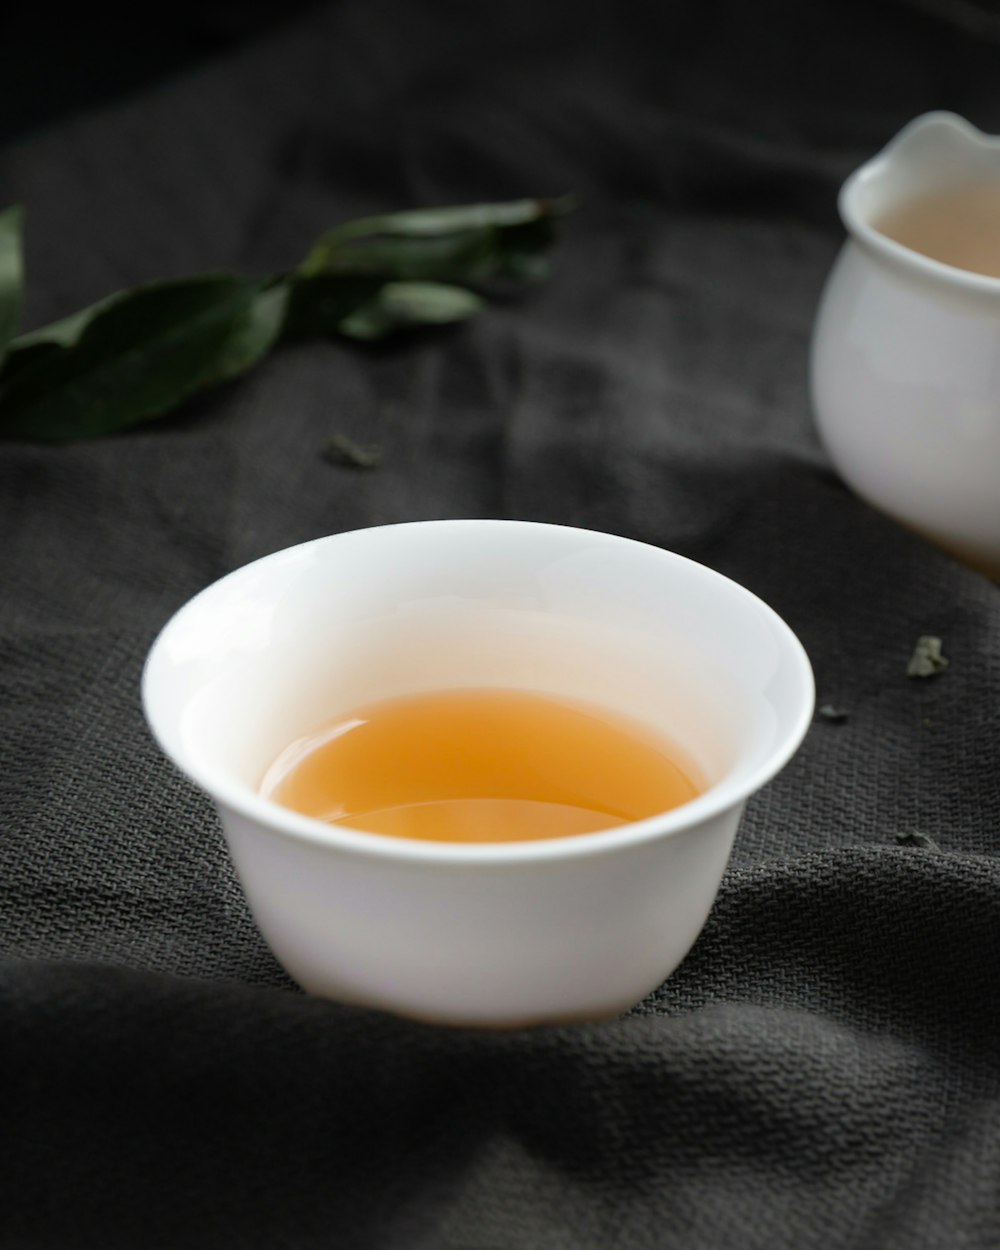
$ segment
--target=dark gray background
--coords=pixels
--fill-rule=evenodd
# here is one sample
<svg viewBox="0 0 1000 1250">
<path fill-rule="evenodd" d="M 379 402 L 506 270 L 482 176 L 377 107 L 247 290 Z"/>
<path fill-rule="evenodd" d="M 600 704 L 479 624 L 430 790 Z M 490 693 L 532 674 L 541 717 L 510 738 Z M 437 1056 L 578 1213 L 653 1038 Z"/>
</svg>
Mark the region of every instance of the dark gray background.
<svg viewBox="0 0 1000 1250">
<path fill-rule="evenodd" d="M 580 198 L 548 285 L 454 332 L 379 350 L 322 342 L 283 349 L 253 376 L 157 425 L 103 442 L 0 447 L 0 1247 L 335 1247 L 419 1250 L 981 1247 L 1000 1245 L 1000 918 L 998 728 L 1000 604 L 997 588 L 865 507 L 831 473 L 811 427 L 806 390 L 807 341 L 820 286 L 842 238 L 833 207 L 839 181 L 915 113 L 947 106 L 998 132 L 1000 23 L 986 6 L 889 3 L 503 4 L 347 0 L 259 30 L 256 41 L 133 96 L 134 83 L 107 84 L 104 107 L 40 131 L 42 96 L 0 159 L 0 199 L 28 207 L 29 325 L 59 316 L 124 284 L 227 265 L 258 273 L 293 263 L 322 228 L 354 214 L 398 206 L 572 191 Z M 304 998 L 288 985 L 253 929 L 209 808 L 160 758 L 143 727 L 136 687 L 152 636 L 187 596 L 236 565 L 295 542 L 359 525 L 467 514 L 537 519 L 613 530 L 703 560 L 764 596 L 802 636 L 825 699 L 849 710 L 847 724 L 817 723 L 790 768 L 750 804 L 718 903 L 702 938 L 678 973 L 624 1020 L 588 1026 L 493 1034 L 444 1031 Z M 384 445 L 384 467 L 369 475 L 333 468 L 318 453 L 334 431 Z M 921 633 L 941 634 L 952 667 L 933 682 L 907 680 L 906 660 Z M 938 852 L 896 845 L 896 835 L 916 828 L 936 839 Z"/>
</svg>

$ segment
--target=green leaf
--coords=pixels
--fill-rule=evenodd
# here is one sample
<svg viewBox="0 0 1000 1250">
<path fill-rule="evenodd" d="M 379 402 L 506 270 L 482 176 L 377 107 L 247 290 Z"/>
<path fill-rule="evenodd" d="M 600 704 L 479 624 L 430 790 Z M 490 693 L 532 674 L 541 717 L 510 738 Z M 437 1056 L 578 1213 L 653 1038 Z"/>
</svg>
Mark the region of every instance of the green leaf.
<svg viewBox="0 0 1000 1250">
<path fill-rule="evenodd" d="M 258 283 L 246 313 L 234 321 L 232 331 L 219 354 L 213 369 L 202 384 L 208 386 L 233 379 L 250 369 L 269 353 L 280 335 L 287 310 L 290 288 L 284 279 L 262 284 Z"/>
<path fill-rule="evenodd" d="M 395 235 L 405 237 L 427 237 L 448 235 L 489 226 L 512 226 L 532 221 L 540 217 L 567 212 L 573 205 L 568 197 L 553 200 L 527 199 L 497 203 L 405 210 L 352 220 L 328 231 L 320 240 L 317 247 L 357 237 L 379 235 Z"/>
<path fill-rule="evenodd" d="M 420 238 L 381 236 L 359 239 L 326 252 L 322 272 L 326 276 L 354 275 L 406 281 L 483 281 L 494 274 L 502 247 L 496 231 L 490 227 L 452 236 Z"/>
<path fill-rule="evenodd" d="M 16 333 L 20 318 L 22 300 L 23 278 L 22 233 L 23 213 L 21 207 L 15 206 L 0 212 L 0 362 L 4 357 L 9 343 Z"/>
<path fill-rule="evenodd" d="M 118 295 L 56 327 L 54 336 L 47 339 L 37 333 L 20 341 L 0 376 L 0 434 L 46 441 L 59 441 L 100 436 L 159 417 L 199 391 L 237 376 L 261 359 L 275 342 L 283 323 L 288 297 L 288 284 L 252 281 L 229 275 L 217 274 L 178 281 L 155 283 Z"/>
<path fill-rule="evenodd" d="M 349 275 L 320 275 L 304 278 L 293 275 L 290 282 L 288 311 L 282 331 L 282 338 L 291 339 L 333 335 L 339 332 L 340 323 L 357 308 L 373 299 L 384 284 L 384 279 Z"/>
<path fill-rule="evenodd" d="M 498 204 L 483 204 L 445 208 L 412 210 L 351 221 L 331 230 L 318 241 L 297 271 L 306 277 L 324 273 L 378 274 L 400 280 L 482 281 L 505 272 L 505 260 L 509 252 L 535 249 L 552 241 L 552 219 L 569 211 L 573 203 L 566 198 L 557 200 L 522 200 Z"/>
<path fill-rule="evenodd" d="M 59 321 L 16 337 L 21 298 L 20 209 L 0 213 L 0 435 L 50 441 L 95 437 L 160 417 L 199 391 L 238 376 L 262 358 L 279 338 L 337 334 L 373 341 L 396 331 L 463 320 L 481 310 L 483 298 L 466 288 L 500 278 L 532 280 L 544 275 L 555 219 L 573 206 L 568 198 L 415 210 L 370 217 L 341 225 L 322 237 L 298 270 L 274 280 L 254 281 L 223 273 L 153 284 L 110 296 Z"/>
<path fill-rule="evenodd" d="M 332 464 L 345 467 L 369 470 L 375 469 L 380 465 L 382 457 L 381 447 L 373 444 L 363 445 L 357 443 L 347 435 L 337 433 L 331 436 L 322 451 L 323 458 Z"/>
<path fill-rule="evenodd" d="M 464 288 L 429 282 L 391 282 L 383 285 L 372 299 L 357 308 L 339 323 L 340 332 L 352 338 L 367 341 L 380 339 L 395 331 L 425 325 L 450 323 L 470 318 L 483 307 L 484 301 L 480 296 Z"/>
<path fill-rule="evenodd" d="M 56 359 L 60 348 L 73 346 L 90 323 L 99 314 L 122 298 L 122 292 L 117 292 L 62 319 L 16 337 L 9 345 L 8 354 L 0 369 L 0 387 L 9 387 L 17 376 L 46 358 Z"/>
<path fill-rule="evenodd" d="M 66 347 L 74 345 L 86 327 L 96 316 L 122 298 L 123 293 L 117 292 L 60 320 L 18 336 L 11 346 L 21 349 L 43 344 Z"/>
</svg>

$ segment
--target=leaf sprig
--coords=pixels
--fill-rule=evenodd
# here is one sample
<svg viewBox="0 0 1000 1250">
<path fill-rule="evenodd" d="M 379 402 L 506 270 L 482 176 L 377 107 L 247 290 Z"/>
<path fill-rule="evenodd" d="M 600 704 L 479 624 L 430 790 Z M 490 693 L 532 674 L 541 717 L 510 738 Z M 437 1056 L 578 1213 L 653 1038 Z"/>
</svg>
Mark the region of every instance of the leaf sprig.
<svg viewBox="0 0 1000 1250">
<path fill-rule="evenodd" d="M 557 219 L 572 207 L 568 198 L 404 211 L 345 223 L 322 236 L 295 270 L 262 280 L 223 272 L 150 283 L 112 295 L 51 325 L 17 336 L 23 294 L 22 210 L 15 206 L 0 214 L 0 436 L 54 442 L 97 437 L 161 417 L 195 394 L 246 373 L 284 339 L 339 334 L 368 343 L 414 327 L 455 323 L 476 314 L 485 304 L 484 291 L 491 283 L 537 281 L 547 276 L 547 251 L 554 238 Z"/>
</svg>

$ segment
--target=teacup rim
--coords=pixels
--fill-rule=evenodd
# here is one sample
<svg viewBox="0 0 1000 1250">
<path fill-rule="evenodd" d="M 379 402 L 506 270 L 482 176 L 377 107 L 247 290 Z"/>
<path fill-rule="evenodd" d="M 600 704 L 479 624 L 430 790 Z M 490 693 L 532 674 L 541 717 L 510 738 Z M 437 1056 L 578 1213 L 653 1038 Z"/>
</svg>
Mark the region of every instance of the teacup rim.
<svg viewBox="0 0 1000 1250">
<path fill-rule="evenodd" d="M 192 596 L 165 622 L 149 648 L 141 678 L 141 698 L 146 721 L 158 746 L 170 762 L 209 798 L 273 836 L 291 838 L 325 848 L 372 857 L 439 865 L 511 865 L 534 861 L 558 861 L 610 853 L 691 830 L 744 803 L 781 771 L 799 748 L 812 722 L 815 704 L 815 682 L 808 655 L 794 631 L 769 604 L 735 580 L 699 562 L 651 543 L 603 531 L 554 523 L 488 518 L 456 518 L 400 522 L 340 531 L 277 550 L 231 570 Z M 170 633 L 201 600 L 247 570 L 290 559 L 295 554 L 367 531 L 466 526 L 471 524 L 566 532 L 590 539 L 640 546 L 666 559 L 692 566 L 725 586 L 732 593 L 752 603 L 782 640 L 784 656 L 795 670 L 801 697 L 796 715 L 777 733 L 774 748 L 759 764 L 738 778 L 728 774 L 695 798 L 671 810 L 605 830 L 552 839 L 488 843 L 434 842 L 395 837 L 323 822 L 292 811 L 226 775 L 224 770 L 199 764 L 179 743 L 169 741 L 157 714 L 152 686 L 157 653 Z"/>
</svg>

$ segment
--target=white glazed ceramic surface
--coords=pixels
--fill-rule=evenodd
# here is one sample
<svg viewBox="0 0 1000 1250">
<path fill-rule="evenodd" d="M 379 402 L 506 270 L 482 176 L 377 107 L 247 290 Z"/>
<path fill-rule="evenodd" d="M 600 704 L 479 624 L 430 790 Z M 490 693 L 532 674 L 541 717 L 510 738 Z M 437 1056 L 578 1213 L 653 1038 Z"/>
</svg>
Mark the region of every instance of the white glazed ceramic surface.
<svg viewBox="0 0 1000 1250">
<path fill-rule="evenodd" d="M 956 115 L 938 112 L 916 119 L 881 153 L 851 176 L 842 189 L 838 206 L 850 236 L 826 284 L 814 330 L 811 365 L 813 405 L 820 433 L 837 469 L 863 498 L 994 577 L 1000 577 L 1000 279 L 974 274 L 927 258 L 880 234 L 872 225 L 888 210 L 921 195 L 971 183 L 1000 180 L 1000 140 L 986 137 Z"/>
<path fill-rule="evenodd" d="M 142 685 L 147 718 L 165 753 L 213 798 L 254 916 L 278 959 L 306 990 L 440 1022 L 514 1024 L 611 1014 L 632 1006 L 674 969 L 696 938 L 712 905 L 745 800 L 781 768 L 798 746 L 811 718 L 813 689 L 808 659 L 789 628 L 759 599 L 711 570 L 659 549 L 600 533 L 520 522 L 444 520 L 355 531 L 285 550 L 239 570 L 199 594 L 168 623 L 150 652 Z M 256 789 L 271 758 L 295 736 L 360 703 L 422 688 L 522 687 L 598 703 L 642 719 L 682 743 L 711 784 L 706 793 L 673 812 L 605 832 L 549 841 L 483 845 L 416 842 L 327 826 L 262 799 Z"/>
</svg>

